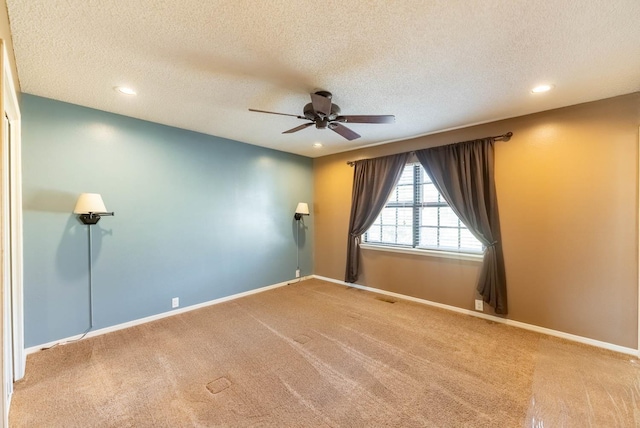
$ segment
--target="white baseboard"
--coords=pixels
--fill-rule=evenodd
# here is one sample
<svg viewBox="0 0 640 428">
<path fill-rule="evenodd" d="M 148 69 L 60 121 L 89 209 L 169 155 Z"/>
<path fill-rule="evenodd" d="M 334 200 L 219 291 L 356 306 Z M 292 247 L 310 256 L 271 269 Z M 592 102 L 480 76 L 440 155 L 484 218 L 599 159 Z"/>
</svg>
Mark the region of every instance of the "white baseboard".
<svg viewBox="0 0 640 428">
<path fill-rule="evenodd" d="M 563 332 L 538 326 L 461 308 L 375 288 L 316 275 L 309 275 L 301 278 L 275 284 L 244 292 L 186 307 L 139 319 L 89 332 L 86 337 L 92 337 L 131 327 L 182 313 L 244 297 L 312 278 L 360 289 L 397 298 L 456 312 L 540 333 L 625 354 L 636 356 L 640 356 L 638 350 Z M 27 355 L 52 346 L 58 343 L 62 345 L 80 338 L 82 333 L 74 336 L 31 347 L 24 350 Z"/>
<path fill-rule="evenodd" d="M 568 340 L 634 356 L 640 356 L 639 350 L 609 343 L 589 338 L 563 332 L 538 326 L 478 312 L 414 297 L 356 284 L 317 275 L 313 275 L 311 277 L 321 280 L 364 290 L 397 298 L 415 302 L 448 310 L 492 321 L 498 323 L 504 324 Z"/>
<path fill-rule="evenodd" d="M 303 277 L 279 283 L 216 299 L 198 304 L 135 320 L 89 332 L 84 338 L 93 337 L 123 329 L 146 323 L 209 306 L 221 303 L 266 291 L 280 287 L 296 283 L 311 278 L 311 276 Z M 67 343 L 82 338 L 82 333 L 74 336 L 31 347 L 25 349 L 26 355 L 34 353 L 57 344 L 63 345 Z"/>
</svg>

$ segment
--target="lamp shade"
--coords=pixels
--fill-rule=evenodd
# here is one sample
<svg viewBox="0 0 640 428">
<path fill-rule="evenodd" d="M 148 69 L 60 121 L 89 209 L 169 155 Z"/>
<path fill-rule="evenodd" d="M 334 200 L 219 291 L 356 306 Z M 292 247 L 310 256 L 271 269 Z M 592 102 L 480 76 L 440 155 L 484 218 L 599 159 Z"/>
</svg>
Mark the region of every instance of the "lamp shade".
<svg viewBox="0 0 640 428">
<path fill-rule="evenodd" d="M 101 195 L 96 193 L 84 193 L 79 196 L 74 211 L 75 214 L 102 213 L 106 213 L 107 211 L 103 201 Z"/>
<path fill-rule="evenodd" d="M 303 202 L 299 202 L 301 203 L 298 203 L 295 213 L 298 214 L 305 215 L 309 215 L 309 211 L 308 204 Z"/>
</svg>

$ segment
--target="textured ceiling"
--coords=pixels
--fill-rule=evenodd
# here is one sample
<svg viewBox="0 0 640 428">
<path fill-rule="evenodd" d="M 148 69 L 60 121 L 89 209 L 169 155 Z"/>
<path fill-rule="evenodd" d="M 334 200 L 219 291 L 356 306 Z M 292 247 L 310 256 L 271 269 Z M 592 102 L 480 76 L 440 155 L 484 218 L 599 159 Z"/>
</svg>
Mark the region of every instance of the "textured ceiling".
<svg viewBox="0 0 640 428">
<path fill-rule="evenodd" d="M 323 1 L 279 0 L 177 1 L 139 0 L 126 2 L 114 0 L 7 0 L 20 84 L 23 92 L 298 154 L 315 157 L 365 146 L 614 96 L 640 90 L 640 0 L 438 1 Z M 291 135 L 280 133 L 305 122 L 295 118 L 249 112 L 248 107 L 300 115 L 313 90 L 328 89 L 344 114 L 396 114 L 396 124 L 349 124 L 362 138 L 349 142 L 333 132 L 311 127 Z M 531 87 L 544 81 L 556 86 L 547 94 L 530 94 Z M 112 89 L 118 85 L 132 86 L 139 94 L 134 97 L 123 96 Z M 313 150 L 312 143 L 321 142 L 325 147 Z"/>
</svg>

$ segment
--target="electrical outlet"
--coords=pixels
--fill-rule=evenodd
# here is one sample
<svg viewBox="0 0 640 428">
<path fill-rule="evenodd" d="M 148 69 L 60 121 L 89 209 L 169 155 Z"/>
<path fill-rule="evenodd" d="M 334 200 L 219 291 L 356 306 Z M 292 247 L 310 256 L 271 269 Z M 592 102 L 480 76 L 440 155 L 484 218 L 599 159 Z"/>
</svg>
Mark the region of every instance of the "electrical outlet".
<svg viewBox="0 0 640 428">
<path fill-rule="evenodd" d="M 173 298 L 172 299 L 172 308 L 176 308 L 179 307 L 179 298 L 177 297 Z"/>
<path fill-rule="evenodd" d="M 476 299 L 475 302 L 475 310 L 479 311 L 483 311 L 483 300 L 480 300 Z"/>
<path fill-rule="evenodd" d="M 298 278 L 300 277 L 300 269 L 296 269 L 295 273 L 295 277 Z"/>
</svg>

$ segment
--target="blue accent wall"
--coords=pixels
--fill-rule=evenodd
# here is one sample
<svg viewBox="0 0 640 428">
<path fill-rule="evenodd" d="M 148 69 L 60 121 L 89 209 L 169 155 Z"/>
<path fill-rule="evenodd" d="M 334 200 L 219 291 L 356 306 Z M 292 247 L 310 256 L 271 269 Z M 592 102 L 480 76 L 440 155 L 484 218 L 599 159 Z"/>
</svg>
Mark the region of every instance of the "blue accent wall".
<svg viewBox="0 0 640 428">
<path fill-rule="evenodd" d="M 172 297 L 179 297 L 183 307 L 293 279 L 296 267 L 296 225 L 292 215 L 298 202 L 313 204 L 312 159 L 304 157 L 130 118 L 23 93 L 21 102 L 23 170 L 25 345 L 31 347 L 82 333 L 89 325 L 88 246 L 87 228 L 72 213 L 77 197 L 83 192 L 100 193 L 108 210 L 115 212 L 115 217 L 103 217 L 96 226 L 92 226 L 94 330 L 170 311 Z M 305 228 L 301 231 L 299 252 L 302 275 L 313 273 L 313 219 L 312 215 L 304 218 Z"/>
</svg>

